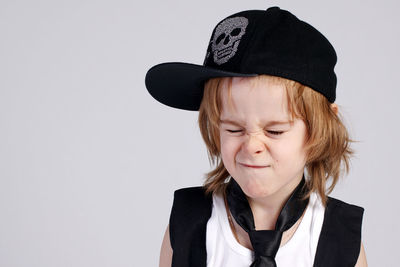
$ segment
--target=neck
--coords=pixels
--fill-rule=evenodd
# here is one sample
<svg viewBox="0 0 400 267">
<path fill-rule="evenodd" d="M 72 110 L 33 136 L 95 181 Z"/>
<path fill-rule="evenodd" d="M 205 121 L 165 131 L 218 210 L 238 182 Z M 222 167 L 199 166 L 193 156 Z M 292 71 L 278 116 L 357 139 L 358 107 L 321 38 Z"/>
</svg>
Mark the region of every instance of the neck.
<svg viewBox="0 0 400 267">
<path fill-rule="evenodd" d="M 302 174 L 298 179 L 294 179 L 293 181 L 282 188 L 278 191 L 268 196 L 260 198 L 253 198 L 247 197 L 249 204 L 253 214 L 256 230 L 271 230 L 275 229 L 275 225 L 281 211 L 292 193 L 296 187 L 300 182 L 302 178 Z"/>
</svg>

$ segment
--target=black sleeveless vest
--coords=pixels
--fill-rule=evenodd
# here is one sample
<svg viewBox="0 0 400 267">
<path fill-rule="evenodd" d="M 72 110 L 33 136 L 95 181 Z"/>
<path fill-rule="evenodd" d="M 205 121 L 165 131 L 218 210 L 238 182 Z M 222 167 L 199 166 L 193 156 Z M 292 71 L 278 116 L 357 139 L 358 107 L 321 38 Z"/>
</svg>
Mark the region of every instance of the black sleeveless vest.
<svg viewBox="0 0 400 267">
<path fill-rule="evenodd" d="M 171 248 L 173 248 L 172 267 L 206 267 L 207 254 L 206 253 L 206 227 L 212 211 L 212 196 L 205 194 L 204 188 L 199 186 L 179 189 L 174 192 L 174 199 L 169 222 Z M 324 219 L 318 243 L 313 267 L 354 267 L 357 261 L 360 252 L 361 242 L 361 226 L 364 209 L 360 207 L 343 202 L 334 198 L 328 197 L 327 205 L 325 210 Z"/>
</svg>

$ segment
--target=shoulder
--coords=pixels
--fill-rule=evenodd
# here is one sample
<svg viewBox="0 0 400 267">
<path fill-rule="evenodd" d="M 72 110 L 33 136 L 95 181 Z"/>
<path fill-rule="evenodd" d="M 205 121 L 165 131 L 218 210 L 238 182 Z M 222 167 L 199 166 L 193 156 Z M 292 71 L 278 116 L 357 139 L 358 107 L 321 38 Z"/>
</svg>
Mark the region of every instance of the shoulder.
<svg viewBox="0 0 400 267">
<path fill-rule="evenodd" d="M 328 197 L 326 208 L 326 215 L 331 221 L 333 220 L 337 224 L 345 225 L 348 227 L 353 227 L 359 229 L 361 232 L 360 226 L 363 218 L 364 208 L 353 204 L 348 203 L 338 199 L 332 197 Z"/>
<path fill-rule="evenodd" d="M 194 194 L 194 195 L 198 196 L 201 195 L 205 195 L 206 193 L 205 187 L 201 186 L 197 186 L 193 187 L 187 187 L 178 189 L 174 191 L 174 197 L 178 196 L 179 197 L 189 197 Z"/>
<path fill-rule="evenodd" d="M 207 206 L 211 200 L 212 199 L 212 195 L 211 194 L 207 194 L 205 188 L 202 186 L 197 186 L 195 187 L 191 187 L 181 188 L 174 191 L 174 198 L 173 207 L 178 207 L 183 208 L 187 207 L 192 209 L 196 207 Z"/>
<path fill-rule="evenodd" d="M 170 227 L 174 228 L 175 225 L 182 225 L 182 223 L 190 224 L 203 219 L 207 219 L 211 216 L 212 202 L 212 194 L 207 194 L 205 188 L 201 186 L 195 187 L 188 187 L 179 189 L 174 191 L 174 198 L 171 212 L 170 223 Z"/>
<path fill-rule="evenodd" d="M 328 198 L 327 205 L 336 206 L 340 207 L 344 209 L 350 209 L 355 210 L 364 211 L 364 208 L 353 204 L 348 203 L 338 199 L 328 196 Z"/>
</svg>

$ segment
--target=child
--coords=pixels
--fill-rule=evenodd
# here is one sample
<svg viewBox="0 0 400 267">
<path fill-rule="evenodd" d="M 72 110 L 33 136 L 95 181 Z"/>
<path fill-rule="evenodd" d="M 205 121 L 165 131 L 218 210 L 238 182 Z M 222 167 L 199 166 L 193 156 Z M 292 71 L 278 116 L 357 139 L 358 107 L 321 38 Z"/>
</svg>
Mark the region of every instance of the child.
<svg viewBox="0 0 400 267">
<path fill-rule="evenodd" d="M 334 188 L 341 173 L 341 164 L 348 172 L 349 158 L 353 152 L 349 147 L 350 140 L 347 131 L 338 116 L 338 108 L 335 103 L 336 77 L 334 70 L 337 58 L 334 48 L 321 33 L 289 12 L 276 7 L 265 10 L 252 10 L 239 12 L 224 19 L 214 28 L 203 66 L 185 63 L 166 63 L 157 65 L 150 69 L 146 76 L 146 86 L 151 95 L 160 102 L 172 107 L 188 110 L 199 110 L 199 126 L 210 157 L 217 167 L 208 173 L 203 186 L 176 190 L 169 223 L 161 249 L 160 266 L 230 266 L 282 267 L 311 266 L 368 266 L 361 240 L 362 208 L 327 196 Z M 330 180 L 331 184 L 326 192 L 326 182 Z"/>
</svg>

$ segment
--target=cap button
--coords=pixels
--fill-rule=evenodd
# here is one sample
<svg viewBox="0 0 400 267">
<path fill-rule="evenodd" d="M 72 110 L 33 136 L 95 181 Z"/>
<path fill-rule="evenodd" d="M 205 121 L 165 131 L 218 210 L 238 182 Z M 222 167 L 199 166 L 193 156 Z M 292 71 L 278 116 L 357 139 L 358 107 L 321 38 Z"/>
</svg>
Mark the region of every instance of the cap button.
<svg viewBox="0 0 400 267">
<path fill-rule="evenodd" d="M 268 11 L 280 10 L 281 9 L 277 6 L 272 6 L 274 7 L 270 7 L 265 11 L 269 12 Z"/>
</svg>

